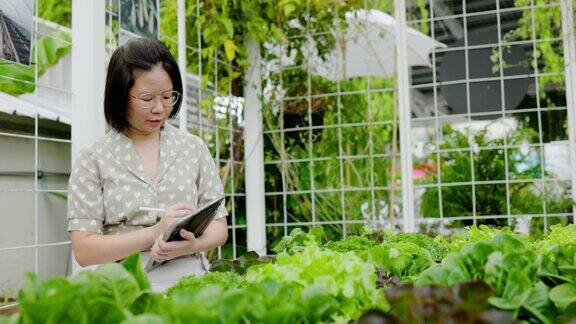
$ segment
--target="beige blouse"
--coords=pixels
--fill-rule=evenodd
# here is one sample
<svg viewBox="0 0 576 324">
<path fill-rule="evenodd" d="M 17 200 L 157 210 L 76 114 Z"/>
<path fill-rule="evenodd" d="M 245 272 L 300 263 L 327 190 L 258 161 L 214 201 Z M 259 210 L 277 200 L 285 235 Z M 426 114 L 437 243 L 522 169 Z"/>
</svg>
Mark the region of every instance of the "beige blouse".
<svg viewBox="0 0 576 324">
<path fill-rule="evenodd" d="M 68 195 L 68 231 L 87 231 L 102 234 L 117 234 L 129 232 L 156 224 L 161 215 L 157 212 L 139 211 L 140 207 L 166 208 L 176 203 L 185 202 L 196 208 L 216 199 L 224 196 L 222 184 L 215 164 L 205 143 L 197 136 L 183 133 L 171 125 L 167 123 L 160 134 L 158 168 L 154 182 L 148 179 L 131 139 L 120 133 L 112 131 L 92 145 L 82 151 L 74 164 L 69 182 Z M 224 201 L 218 210 L 216 218 L 228 216 Z"/>
</svg>

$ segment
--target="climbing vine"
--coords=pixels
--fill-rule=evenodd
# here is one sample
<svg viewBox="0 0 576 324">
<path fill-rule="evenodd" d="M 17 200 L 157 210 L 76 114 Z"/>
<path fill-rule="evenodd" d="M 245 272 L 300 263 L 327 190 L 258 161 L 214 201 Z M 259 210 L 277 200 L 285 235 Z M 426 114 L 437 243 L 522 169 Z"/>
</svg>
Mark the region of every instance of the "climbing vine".
<svg viewBox="0 0 576 324">
<path fill-rule="evenodd" d="M 286 52 L 297 49 L 296 64 L 304 62 L 304 54 L 299 50 L 306 40 L 305 35 L 311 35 L 316 43 L 317 54 L 323 58 L 335 45 L 335 38 L 332 32 L 338 20 L 344 29 L 345 25 L 345 13 L 350 10 L 362 8 L 382 8 L 387 1 L 343 0 L 238 0 L 234 1 L 224 0 L 201 0 L 199 1 L 187 1 L 186 17 L 187 29 L 187 44 L 201 49 L 188 51 L 187 58 L 189 71 L 200 74 L 208 81 L 215 81 L 215 74 L 220 87 L 227 90 L 230 83 L 238 79 L 248 67 L 246 43 L 250 38 L 260 43 L 272 44 L 286 42 Z M 161 32 L 169 38 L 176 39 L 177 31 L 176 0 L 164 0 L 161 5 Z M 241 83 L 235 83 L 232 89 L 240 96 Z M 177 52 L 177 43 L 167 41 L 173 52 Z M 270 58 L 275 54 L 263 51 L 263 59 Z"/>
<path fill-rule="evenodd" d="M 556 1 L 552 0 L 516 0 L 514 4 L 518 8 L 528 8 L 533 5 L 533 9 L 527 9 L 523 11 L 522 15 L 518 21 L 518 27 L 507 33 L 503 38 L 504 42 L 508 42 L 533 39 L 536 42 L 534 56 L 529 59 L 531 61 L 526 63 L 532 65 L 534 69 L 538 68 L 540 74 L 545 74 L 539 77 L 540 93 L 540 97 L 547 102 L 547 106 L 554 106 L 554 102 L 548 95 L 547 90 L 551 87 L 556 86 L 564 89 L 564 63 L 563 44 L 561 40 L 562 34 L 562 20 L 560 4 Z M 493 53 L 493 61 L 498 62 L 497 54 Z M 503 51 L 507 49 L 505 45 Z M 498 68 L 497 64 L 494 68 Z"/>
</svg>

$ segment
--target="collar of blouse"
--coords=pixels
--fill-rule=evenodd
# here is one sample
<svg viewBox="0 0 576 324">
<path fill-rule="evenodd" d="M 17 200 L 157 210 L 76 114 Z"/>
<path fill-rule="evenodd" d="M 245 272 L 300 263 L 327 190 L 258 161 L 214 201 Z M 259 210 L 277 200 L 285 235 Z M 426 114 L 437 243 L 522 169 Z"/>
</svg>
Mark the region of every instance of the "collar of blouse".
<svg viewBox="0 0 576 324">
<path fill-rule="evenodd" d="M 155 184 L 147 177 L 131 139 L 122 133 L 114 132 L 110 131 L 105 138 L 106 147 L 123 166 L 124 166 L 134 175 L 150 185 Z M 159 151 L 159 155 L 158 168 L 156 176 L 156 182 L 158 182 L 170 168 L 174 168 L 173 164 L 179 155 L 184 139 L 176 128 L 167 123 L 160 132 Z"/>
</svg>

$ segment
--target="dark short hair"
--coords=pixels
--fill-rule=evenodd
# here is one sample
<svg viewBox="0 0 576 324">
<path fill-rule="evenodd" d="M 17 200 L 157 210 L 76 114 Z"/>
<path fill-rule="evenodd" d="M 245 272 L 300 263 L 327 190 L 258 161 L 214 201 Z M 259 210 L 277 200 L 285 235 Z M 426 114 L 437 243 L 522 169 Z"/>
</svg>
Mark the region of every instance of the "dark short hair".
<svg viewBox="0 0 576 324">
<path fill-rule="evenodd" d="M 132 87 L 134 83 L 134 72 L 137 70 L 149 71 L 159 64 L 161 65 L 170 77 L 173 85 L 173 90 L 177 91 L 182 95 L 182 78 L 176 61 L 166 46 L 161 42 L 155 39 L 149 38 L 136 38 L 117 48 L 113 53 L 108 66 L 105 89 L 104 106 L 105 117 L 106 121 L 111 128 L 119 132 L 127 131 L 130 127 L 127 118 L 127 108 L 128 92 Z M 169 118 L 171 118 L 178 114 L 182 101 L 181 95 L 174 106 Z"/>
</svg>

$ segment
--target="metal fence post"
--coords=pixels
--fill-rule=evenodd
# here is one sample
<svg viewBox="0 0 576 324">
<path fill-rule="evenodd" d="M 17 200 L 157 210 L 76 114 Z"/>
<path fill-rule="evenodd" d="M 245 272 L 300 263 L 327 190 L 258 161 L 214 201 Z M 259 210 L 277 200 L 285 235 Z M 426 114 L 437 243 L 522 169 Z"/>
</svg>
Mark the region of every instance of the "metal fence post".
<svg viewBox="0 0 576 324">
<path fill-rule="evenodd" d="M 188 132 L 187 125 L 187 117 L 188 113 L 187 100 L 187 53 L 186 30 L 186 0 L 178 0 L 177 6 L 178 14 L 177 12 L 178 32 L 178 63 L 181 73 L 183 86 L 182 101 L 182 106 L 179 115 L 179 127 L 182 132 Z"/>
<path fill-rule="evenodd" d="M 565 78 L 567 106 L 569 149 L 570 162 L 573 166 L 576 161 L 576 112 L 573 110 L 576 109 L 576 43 L 574 31 L 574 9 L 571 0 L 561 0 L 562 24 L 562 29 L 565 67 Z M 574 222 L 576 222 L 576 171 L 572 170 L 571 175 L 571 184 L 572 182 L 571 197 L 573 202 L 572 217 Z"/>
<path fill-rule="evenodd" d="M 395 0 L 395 7 L 396 35 L 396 61 L 397 81 L 399 120 L 400 144 L 401 166 L 402 192 L 402 200 L 403 232 L 415 232 L 414 200 L 412 168 L 411 117 L 408 66 L 407 58 L 408 60 L 405 30 L 406 32 L 406 7 L 405 0 Z"/>
</svg>

